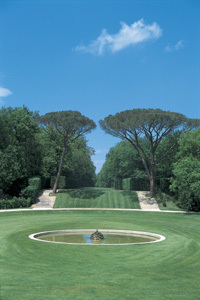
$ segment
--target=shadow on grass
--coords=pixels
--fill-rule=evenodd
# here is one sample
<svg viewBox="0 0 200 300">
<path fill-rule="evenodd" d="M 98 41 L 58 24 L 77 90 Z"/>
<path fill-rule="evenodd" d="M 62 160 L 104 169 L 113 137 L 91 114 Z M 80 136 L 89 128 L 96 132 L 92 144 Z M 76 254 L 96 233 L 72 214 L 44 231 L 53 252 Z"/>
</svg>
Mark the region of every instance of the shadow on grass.
<svg viewBox="0 0 200 300">
<path fill-rule="evenodd" d="M 131 199 L 133 203 L 134 202 L 138 203 L 138 198 L 136 192 L 132 191 L 125 190 L 127 191 L 123 191 L 121 192 L 123 196 L 128 197 L 129 197 L 130 201 Z"/>
<path fill-rule="evenodd" d="M 200 212 L 192 211 L 186 211 L 182 214 L 187 215 L 198 215 L 199 217 L 200 213 Z"/>
<path fill-rule="evenodd" d="M 103 195 L 106 191 L 95 189 L 97 190 L 87 189 L 78 189 L 74 190 L 64 190 L 60 191 L 60 193 L 64 193 L 69 195 L 72 198 L 89 199 L 95 199 Z"/>
</svg>

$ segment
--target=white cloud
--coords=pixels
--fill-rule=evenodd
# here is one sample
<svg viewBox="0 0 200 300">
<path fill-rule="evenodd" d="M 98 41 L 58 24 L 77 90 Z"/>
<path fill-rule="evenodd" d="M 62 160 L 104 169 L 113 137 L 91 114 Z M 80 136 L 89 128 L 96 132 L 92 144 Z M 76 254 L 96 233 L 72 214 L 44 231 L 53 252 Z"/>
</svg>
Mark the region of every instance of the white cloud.
<svg viewBox="0 0 200 300">
<path fill-rule="evenodd" d="M 172 46 L 169 46 L 169 45 L 165 47 L 165 52 L 172 52 L 177 51 L 182 48 L 184 47 L 183 40 L 178 41 L 175 45 Z"/>
<path fill-rule="evenodd" d="M 143 18 L 129 26 L 121 21 L 121 28 L 118 33 L 112 35 L 107 33 L 106 29 L 104 29 L 99 37 L 95 40 L 90 42 L 89 46 L 80 46 L 76 47 L 76 50 L 87 52 L 94 54 L 102 55 L 106 49 L 107 50 L 114 53 L 123 49 L 131 45 L 136 45 L 142 42 L 147 42 L 145 41 L 157 39 L 162 36 L 162 31 L 158 24 L 155 22 L 149 25 L 144 23 Z"/>
<path fill-rule="evenodd" d="M 1 87 L 0 88 L 0 97 L 6 97 L 12 94 L 13 93 L 9 90 L 5 88 Z"/>
</svg>

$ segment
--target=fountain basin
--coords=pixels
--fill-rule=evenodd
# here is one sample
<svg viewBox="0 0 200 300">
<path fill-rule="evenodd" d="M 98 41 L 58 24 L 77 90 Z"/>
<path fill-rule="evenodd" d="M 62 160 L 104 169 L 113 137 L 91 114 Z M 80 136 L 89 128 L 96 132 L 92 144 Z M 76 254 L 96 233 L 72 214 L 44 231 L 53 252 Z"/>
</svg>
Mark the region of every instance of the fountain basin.
<svg viewBox="0 0 200 300">
<path fill-rule="evenodd" d="M 29 238 L 37 241 L 61 244 L 80 245 L 122 245 L 145 244 L 149 244 L 163 241 L 166 238 L 163 236 L 158 234 L 147 232 L 138 231 L 122 230 L 113 230 L 99 229 L 104 236 L 104 239 L 100 240 L 93 240 L 90 238 L 93 233 L 95 229 L 73 229 L 69 230 L 62 230 L 50 231 L 35 233 L 30 235 Z"/>
</svg>

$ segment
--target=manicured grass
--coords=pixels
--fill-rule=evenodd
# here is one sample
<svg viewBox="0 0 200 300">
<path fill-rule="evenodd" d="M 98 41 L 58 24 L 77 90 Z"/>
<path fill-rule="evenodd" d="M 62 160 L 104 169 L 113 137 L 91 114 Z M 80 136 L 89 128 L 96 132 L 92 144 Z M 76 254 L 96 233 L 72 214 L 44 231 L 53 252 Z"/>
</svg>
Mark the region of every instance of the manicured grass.
<svg viewBox="0 0 200 300">
<path fill-rule="evenodd" d="M 166 206 L 165 206 L 160 202 L 158 200 L 158 205 L 161 210 L 169 210 L 178 211 L 182 211 L 184 210 L 180 208 L 172 201 L 168 201 L 166 202 Z"/>
<path fill-rule="evenodd" d="M 162 299 L 199 299 L 199 291 L 200 269 L 199 261 L 200 253 L 200 215 L 160 213 L 117 211 L 35 211 L 23 212 L 6 212 L 0 213 L 0 255 L 1 263 L 0 268 L 1 300 L 29 300 L 104 299 L 119 299 L 153 300 Z M 71 229 L 90 228 L 138 230 L 153 232 L 166 236 L 166 240 L 160 243 L 145 245 L 115 246 L 81 246 L 45 243 L 31 240 L 27 237 L 33 233 L 48 230 Z"/>
<path fill-rule="evenodd" d="M 168 210 L 179 211 L 183 211 L 183 209 L 179 208 L 175 203 L 173 200 L 173 198 L 168 195 L 164 193 L 160 193 L 156 198 L 158 205 L 161 210 Z"/>
<path fill-rule="evenodd" d="M 88 188 L 82 188 L 84 189 L 66 190 L 62 190 L 57 193 L 56 201 L 53 208 L 127 208 L 140 209 L 140 207 L 137 195 L 135 191 L 121 191 L 108 189 Z"/>
</svg>

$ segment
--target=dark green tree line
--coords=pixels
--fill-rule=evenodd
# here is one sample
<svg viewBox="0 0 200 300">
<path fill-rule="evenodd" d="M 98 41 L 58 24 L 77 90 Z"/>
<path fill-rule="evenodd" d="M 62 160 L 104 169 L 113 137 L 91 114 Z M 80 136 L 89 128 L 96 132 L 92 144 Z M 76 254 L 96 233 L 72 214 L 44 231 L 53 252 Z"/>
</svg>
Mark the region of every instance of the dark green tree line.
<svg viewBox="0 0 200 300">
<path fill-rule="evenodd" d="M 96 124 L 90 119 L 84 116 L 78 111 L 61 111 L 55 112 L 48 113 L 40 117 L 39 122 L 43 127 L 46 133 L 50 136 L 51 140 L 58 142 L 62 145 L 62 152 L 55 182 L 53 189 L 54 194 L 56 192 L 62 171 L 66 154 L 67 147 L 74 143 L 78 138 L 83 136 L 87 133 L 91 131 L 92 129 L 96 128 Z"/>
<path fill-rule="evenodd" d="M 111 148 L 106 156 L 106 160 L 100 172 L 97 176 L 97 185 L 104 187 L 114 187 L 116 181 L 131 177 L 134 178 L 139 176 L 142 178 L 146 177 L 146 173 L 143 169 L 143 166 L 140 159 L 138 159 L 138 155 L 136 150 L 126 141 L 121 141 L 123 142 L 118 143 L 115 147 Z"/>
<path fill-rule="evenodd" d="M 200 138 L 200 129 L 196 129 L 182 134 L 178 131 L 173 134 L 168 135 L 167 137 L 163 139 L 158 148 L 156 155 L 156 157 L 159 156 L 173 145 L 175 141 L 178 141 L 170 152 L 170 155 L 165 156 L 157 165 L 156 172 L 156 187 L 157 191 L 169 194 L 173 197 L 175 203 L 181 208 L 188 210 L 200 211 Z M 137 182 L 138 177 L 143 181 L 145 180 L 146 174 L 141 162 L 138 158 L 137 152 L 134 149 L 126 140 L 117 144 L 115 147 L 111 148 L 106 157 L 106 160 L 100 172 L 97 176 L 97 185 L 104 187 L 113 187 L 116 179 L 131 178 Z M 143 142 L 143 147 L 148 146 L 144 137 Z"/>
<path fill-rule="evenodd" d="M 94 150 L 87 146 L 87 142 L 84 137 L 80 137 L 70 145 L 67 146 L 66 153 L 63 164 L 62 175 L 66 177 L 66 187 L 71 188 L 87 186 L 94 186 L 96 179 L 95 168 L 90 156 L 94 154 Z M 40 138 L 42 145 L 42 156 L 41 171 L 41 175 L 48 180 L 51 176 L 55 176 L 59 167 L 59 163 L 62 152 L 62 144 L 57 142 L 58 136 L 54 140 L 50 139 L 50 136 L 42 132 Z"/>
<path fill-rule="evenodd" d="M 25 184 L 27 178 L 39 173 L 40 165 L 41 161 L 41 157 L 39 149 L 39 142 L 36 137 L 36 136 L 39 131 L 39 129 L 35 120 L 39 115 L 30 111 L 25 106 L 22 108 L 2 108 L 0 111 L 0 181 L 0 188 L 9 193 L 17 193 L 21 187 Z"/>
<path fill-rule="evenodd" d="M 176 161 L 173 165 L 173 176 L 171 179 L 171 185 L 170 187 L 175 196 L 175 198 L 179 206 L 185 209 L 199 211 L 200 209 L 200 129 L 198 129 L 193 131 L 182 134 L 179 140 L 179 150 L 176 156 Z"/>
<path fill-rule="evenodd" d="M 47 179 L 51 176 L 55 176 L 57 173 L 61 156 L 63 151 L 63 137 L 59 131 L 62 131 L 61 126 L 58 124 L 58 131 L 54 130 L 50 136 L 38 124 L 39 114 L 31 111 L 25 106 L 21 108 L 4 108 L 0 109 L 0 188 L 6 193 L 12 195 L 18 195 L 21 189 L 26 186 L 30 177 L 37 175 L 41 176 Z M 84 138 L 83 135 L 96 125 L 93 122 L 76 111 L 76 116 L 78 117 L 77 124 L 75 124 L 75 114 L 68 112 L 68 124 L 72 124 L 74 136 L 72 137 L 72 131 L 70 132 L 73 143 L 66 143 L 67 153 L 63 162 L 63 175 L 67 176 L 69 187 L 75 186 L 94 185 L 95 179 L 95 168 L 91 160 L 91 156 L 94 151 L 87 146 L 87 142 Z M 61 117 L 60 122 L 63 121 Z M 51 126 L 48 127 L 49 131 Z"/>
<path fill-rule="evenodd" d="M 187 118 L 183 115 L 178 113 L 160 110 L 161 109 L 134 109 L 132 110 L 127 110 L 107 117 L 100 121 L 101 128 L 107 133 L 119 138 L 123 140 L 127 140 L 136 150 L 142 162 L 150 183 L 150 190 L 151 196 L 155 196 L 155 180 L 156 178 L 155 173 L 157 164 L 171 151 L 176 144 L 177 141 L 158 157 L 157 154 L 158 147 L 163 139 L 177 131 L 185 132 L 199 126 L 200 120 Z M 148 143 L 148 149 L 144 148 L 142 141 L 144 137 Z"/>
</svg>

